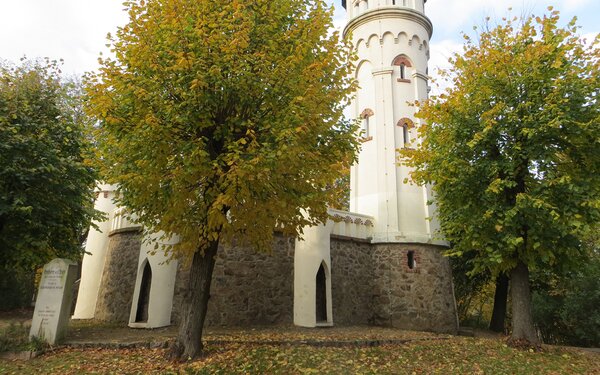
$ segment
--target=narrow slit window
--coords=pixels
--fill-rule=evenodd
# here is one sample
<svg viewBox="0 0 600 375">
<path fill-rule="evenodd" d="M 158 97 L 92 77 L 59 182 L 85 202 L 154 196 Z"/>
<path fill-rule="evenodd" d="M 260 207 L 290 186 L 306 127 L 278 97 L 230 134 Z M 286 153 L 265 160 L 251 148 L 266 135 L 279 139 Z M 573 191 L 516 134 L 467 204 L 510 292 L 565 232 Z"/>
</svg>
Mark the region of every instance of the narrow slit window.
<svg viewBox="0 0 600 375">
<path fill-rule="evenodd" d="M 368 140 L 372 139 L 372 133 L 370 117 L 374 114 L 372 110 L 368 108 L 361 113 L 360 118 L 362 118 L 362 136 L 363 140 Z"/>
<path fill-rule="evenodd" d="M 405 147 L 410 143 L 410 137 L 409 128 L 408 124 L 404 123 L 402 127 L 403 129 L 403 139 Z"/>
<path fill-rule="evenodd" d="M 414 251 L 408 251 L 407 256 L 407 264 L 409 269 L 414 269 L 416 265 Z"/>
<path fill-rule="evenodd" d="M 402 79 L 406 79 L 406 65 L 403 63 L 401 63 L 400 66 L 400 78 Z"/>
</svg>

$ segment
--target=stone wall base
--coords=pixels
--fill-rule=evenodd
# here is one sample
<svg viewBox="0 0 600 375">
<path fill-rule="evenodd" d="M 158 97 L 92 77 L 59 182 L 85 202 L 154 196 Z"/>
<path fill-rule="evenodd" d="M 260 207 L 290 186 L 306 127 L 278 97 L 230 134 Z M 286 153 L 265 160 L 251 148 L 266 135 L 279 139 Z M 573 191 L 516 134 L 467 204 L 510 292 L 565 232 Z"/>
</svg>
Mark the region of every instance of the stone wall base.
<svg viewBox="0 0 600 375">
<path fill-rule="evenodd" d="M 332 239 L 331 245 L 333 315 L 334 323 L 346 325 L 366 324 L 395 327 L 401 329 L 456 333 L 458 328 L 453 290 L 451 269 L 447 258 L 442 255 L 444 248 L 436 245 L 391 243 L 385 244 L 372 244 L 346 239 Z"/>
<path fill-rule="evenodd" d="M 101 281 L 100 288 L 96 305 L 95 319 L 103 321 L 128 324 L 137 273 L 137 268 L 141 245 L 141 232 L 138 228 L 130 231 L 120 231 L 110 235 L 104 269 Z"/>
<path fill-rule="evenodd" d="M 211 292 L 205 326 L 234 326 L 257 325 L 291 324 L 293 319 L 293 291 L 294 239 L 275 233 L 271 254 L 258 253 L 254 249 L 236 244 L 229 246 L 220 246 L 217 256 L 211 288 Z M 172 317 L 173 324 L 178 322 L 181 309 L 181 304 L 188 278 L 189 269 L 179 266 L 176 284 Z"/>
<path fill-rule="evenodd" d="M 435 245 L 390 243 L 378 244 L 343 238 L 331 238 L 331 273 L 333 320 L 335 325 L 372 325 L 396 327 L 401 329 L 456 333 L 458 330 L 450 264 L 442 254 L 444 248 Z M 242 326 L 293 324 L 294 239 L 276 233 L 271 254 L 258 253 L 250 248 L 236 244 L 219 247 L 212 283 L 206 326 Z M 128 322 L 140 248 L 140 232 L 118 233 L 111 237 L 95 318 L 105 321 Z M 171 320 L 174 325 L 178 323 L 189 270 L 180 263 L 175 287 Z"/>
</svg>

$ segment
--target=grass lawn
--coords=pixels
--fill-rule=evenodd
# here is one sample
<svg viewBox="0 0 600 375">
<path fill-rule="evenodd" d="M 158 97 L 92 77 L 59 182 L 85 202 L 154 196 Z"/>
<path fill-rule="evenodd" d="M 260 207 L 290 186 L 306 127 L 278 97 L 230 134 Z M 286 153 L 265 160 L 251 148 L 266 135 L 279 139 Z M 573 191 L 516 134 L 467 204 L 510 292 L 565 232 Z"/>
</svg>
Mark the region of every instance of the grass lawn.
<svg viewBox="0 0 600 375">
<path fill-rule="evenodd" d="M 600 374 L 600 354 L 584 352 L 573 349 L 546 347 L 543 352 L 520 351 L 505 346 L 503 340 L 444 336 L 438 339 L 434 338 L 419 339 L 402 344 L 388 344 L 372 347 L 320 347 L 305 345 L 278 345 L 247 343 L 237 341 L 208 346 L 205 358 L 194 362 L 179 364 L 165 360 L 166 349 L 84 349 L 64 348 L 56 349 L 30 361 L 0 361 L 0 374 L 77 374 L 88 373 L 143 374 L 149 373 L 218 374 L 246 373 L 251 374 L 296 374 L 309 373 L 332 374 L 368 374 L 372 373 L 405 374 Z"/>
</svg>

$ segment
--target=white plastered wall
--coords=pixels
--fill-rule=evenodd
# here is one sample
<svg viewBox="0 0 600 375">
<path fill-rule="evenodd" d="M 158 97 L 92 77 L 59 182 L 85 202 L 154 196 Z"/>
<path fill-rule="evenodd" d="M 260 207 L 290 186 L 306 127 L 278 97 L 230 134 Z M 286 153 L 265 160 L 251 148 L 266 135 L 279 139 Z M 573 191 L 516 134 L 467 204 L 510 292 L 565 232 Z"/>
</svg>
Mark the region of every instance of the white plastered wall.
<svg viewBox="0 0 600 375">
<path fill-rule="evenodd" d="M 101 222 L 95 222 L 99 229 L 91 227 L 88 233 L 85 250 L 86 253 L 83 258 L 81 275 L 76 306 L 72 319 L 94 319 L 97 300 L 106 257 L 106 253 L 108 241 L 108 235 L 111 228 L 111 224 L 116 206 L 113 202 L 115 195 L 115 189 L 114 185 L 100 184 L 97 190 L 98 196 L 95 203 L 95 209 L 101 211 L 106 214 L 108 220 Z"/>
<path fill-rule="evenodd" d="M 326 224 L 312 227 L 305 227 L 302 241 L 297 238 L 295 244 L 294 267 L 294 324 L 303 327 L 312 327 L 328 325 L 333 325 L 332 306 L 331 279 L 330 238 L 334 224 L 332 220 L 328 220 Z M 322 263 L 325 265 L 326 281 L 326 298 L 327 322 L 321 323 L 317 323 L 316 314 L 316 275 Z"/>
<path fill-rule="evenodd" d="M 178 263 L 175 259 L 168 262 L 168 258 L 161 249 L 155 250 L 153 241 L 142 241 L 138 263 L 138 267 L 129 320 L 129 326 L 133 328 L 156 328 L 170 325 L 175 283 Z M 136 322 L 136 317 L 143 274 L 143 271 L 147 261 L 150 265 L 152 273 L 150 288 L 148 312 L 148 320 L 145 322 Z M 175 236 L 168 243 L 175 244 L 178 240 Z M 159 238 L 161 233 L 151 235 L 154 238 Z"/>
<path fill-rule="evenodd" d="M 431 191 L 427 188 L 403 183 L 411 171 L 407 168 L 397 165 L 397 150 L 413 144 L 405 145 L 402 128 L 398 124 L 400 119 L 409 118 L 416 126 L 410 132 L 411 139 L 416 140 L 419 121 L 415 117 L 415 108 L 411 103 L 427 98 L 427 64 L 429 57 L 429 40 L 432 29 L 431 23 L 423 13 L 423 0 L 411 0 L 406 2 L 385 0 L 369 0 L 366 9 L 360 10 L 366 4 L 348 1 L 349 22 L 344 32 L 346 37 L 351 39 L 357 51 L 359 64 L 356 76 L 360 87 L 352 106 L 355 118 L 359 118 L 365 106 L 373 106 L 376 129 L 372 129 L 373 139 L 364 142 L 356 165 L 351 168 L 351 211 L 375 216 L 373 242 L 411 242 L 445 244 L 434 237 L 433 229 L 437 227 L 437 223 L 430 223 L 427 219 L 431 214 L 431 207 L 427 206 Z M 400 67 L 392 63 L 397 56 L 405 56 L 412 66 L 406 68 L 405 79 L 400 81 Z M 365 71 L 368 66 L 371 72 Z"/>
</svg>

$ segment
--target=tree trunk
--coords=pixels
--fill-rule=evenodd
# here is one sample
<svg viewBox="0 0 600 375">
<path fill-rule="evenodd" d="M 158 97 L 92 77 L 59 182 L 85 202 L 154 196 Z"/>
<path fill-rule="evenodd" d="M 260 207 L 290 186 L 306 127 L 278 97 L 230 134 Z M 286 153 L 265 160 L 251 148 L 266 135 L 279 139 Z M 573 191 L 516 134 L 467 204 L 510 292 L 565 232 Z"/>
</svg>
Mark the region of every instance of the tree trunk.
<svg viewBox="0 0 600 375">
<path fill-rule="evenodd" d="M 203 347 L 202 342 L 202 331 L 207 311 L 212 275 L 215 263 L 215 258 L 218 247 L 218 240 L 210 243 L 203 253 L 198 251 L 194 254 L 189 275 L 189 280 L 185 297 L 182 302 L 182 311 L 177 340 L 171 349 L 170 358 L 182 361 L 194 359 L 201 355 Z"/>
<path fill-rule="evenodd" d="M 496 286 L 495 291 L 493 311 L 489 327 L 490 330 L 496 332 L 504 332 L 506 315 L 508 292 L 509 280 L 508 276 L 504 273 L 501 274 L 496 277 Z"/>
<path fill-rule="evenodd" d="M 527 266 L 522 261 L 518 261 L 517 265 L 511 272 L 511 279 L 510 277 L 511 289 L 512 317 L 512 334 L 509 343 L 513 346 L 523 347 L 524 346 L 540 347 L 540 341 L 536 333 L 533 322 L 529 276 L 529 271 Z"/>
</svg>

